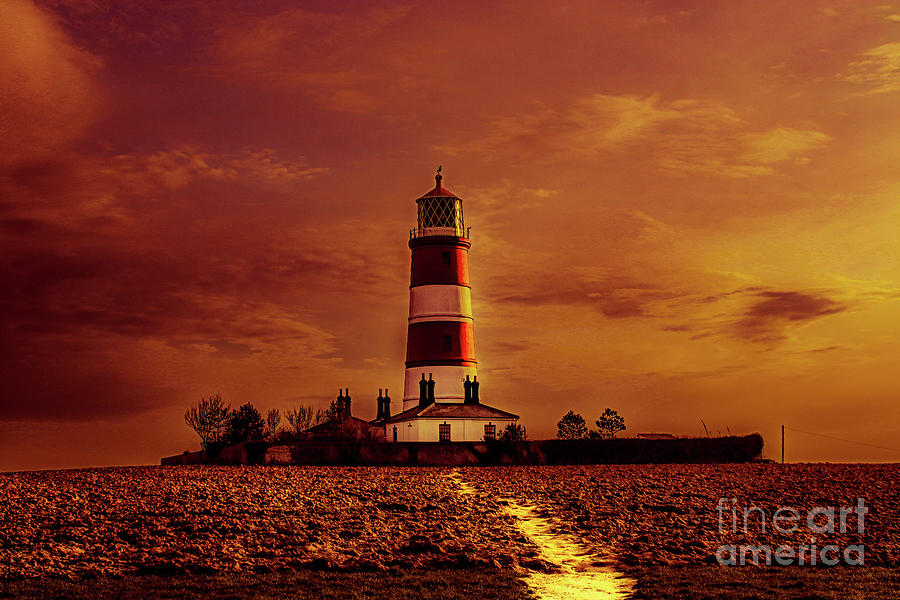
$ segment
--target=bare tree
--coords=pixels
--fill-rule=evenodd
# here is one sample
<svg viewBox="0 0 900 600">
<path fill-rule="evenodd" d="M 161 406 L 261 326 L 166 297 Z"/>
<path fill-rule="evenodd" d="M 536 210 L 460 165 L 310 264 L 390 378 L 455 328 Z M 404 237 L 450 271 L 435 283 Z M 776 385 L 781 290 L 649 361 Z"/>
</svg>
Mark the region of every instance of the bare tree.
<svg viewBox="0 0 900 600">
<path fill-rule="evenodd" d="M 309 406 L 300 404 L 296 409 L 289 409 L 285 416 L 293 433 L 297 434 L 302 433 L 315 426 L 326 422 L 332 414 L 331 410 L 314 409 L 313 406 Z"/>
<path fill-rule="evenodd" d="M 185 422 L 197 433 L 201 440 L 201 446 L 205 451 L 213 444 L 221 440 L 228 418 L 230 407 L 224 405 L 221 398 L 218 394 L 207 398 L 203 398 L 196 404 L 191 406 L 185 413 Z"/>
<path fill-rule="evenodd" d="M 312 406 L 299 405 L 297 409 L 289 409 L 285 415 L 292 432 L 295 436 L 306 431 L 311 427 L 314 416 Z"/>
<path fill-rule="evenodd" d="M 295 438 L 299 436 L 311 428 L 328 420 L 328 412 L 321 409 L 315 409 L 311 406 L 301 404 L 295 409 L 290 409 L 286 412 L 285 417 L 289 425 L 291 433 Z"/>
<path fill-rule="evenodd" d="M 281 416 L 278 409 L 270 409 L 267 414 L 266 431 L 266 436 L 270 441 L 274 441 L 278 434 L 279 427 L 281 420 Z"/>
</svg>

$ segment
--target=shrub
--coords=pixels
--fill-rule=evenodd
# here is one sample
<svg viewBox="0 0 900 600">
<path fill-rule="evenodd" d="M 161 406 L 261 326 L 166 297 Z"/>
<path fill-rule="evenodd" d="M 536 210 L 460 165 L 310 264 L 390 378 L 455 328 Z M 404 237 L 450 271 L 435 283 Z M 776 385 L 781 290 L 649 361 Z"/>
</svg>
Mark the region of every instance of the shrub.
<svg viewBox="0 0 900 600">
<path fill-rule="evenodd" d="M 599 419 L 596 422 L 597 430 L 590 432 L 590 437 L 597 439 L 612 439 L 617 433 L 626 429 L 625 425 L 624 418 L 618 414 L 614 409 L 606 408 Z"/>
<path fill-rule="evenodd" d="M 584 417 L 570 410 L 562 418 L 558 423 L 557 438 L 562 439 L 579 439 L 587 437 L 588 431 Z"/>
<path fill-rule="evenodd" d="M 500 439 L 502 441 L 525 441 L 527 437 L 525 427 L 517 423 L 509 423 L 501 434 Z"/>
<path fill-rule="evenodd" d="M 226 436 L 227 442 L 232 445 L 255 441 L 261 441 L 264 437 L 265 427 L 265 423 L 259 412 L 251 403 L 247 403 L 236 410 L 231 411 L 229 415 Z"/>
</svg>

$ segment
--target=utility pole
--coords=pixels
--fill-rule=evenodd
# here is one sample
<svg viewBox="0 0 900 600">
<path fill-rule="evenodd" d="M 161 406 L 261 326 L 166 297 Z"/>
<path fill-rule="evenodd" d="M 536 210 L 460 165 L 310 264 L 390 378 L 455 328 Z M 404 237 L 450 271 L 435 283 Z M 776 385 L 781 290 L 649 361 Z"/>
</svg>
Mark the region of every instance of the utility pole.
<svg viewBox="0 0 900 600">
<path fill-rule="evenodd" d="M 781 461 L 783 465 L 785 461 L 784 455 L 785 441 L 785 427 L 783 424 L 781 427 Z"/>
</svg>

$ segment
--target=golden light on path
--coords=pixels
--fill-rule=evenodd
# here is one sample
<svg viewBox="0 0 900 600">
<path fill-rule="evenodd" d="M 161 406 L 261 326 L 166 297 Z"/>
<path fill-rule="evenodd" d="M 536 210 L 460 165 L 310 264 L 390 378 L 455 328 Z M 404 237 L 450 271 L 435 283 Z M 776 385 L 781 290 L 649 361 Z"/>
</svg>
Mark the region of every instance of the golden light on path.
<svg viewBox="0 0 900 600">
<path fill-rule="evenodd" d="M 539 548 L 539 558 L 555 567 L 551 572 L 530 571 L 525 580 L 537 597 L 546 600 L 610 600 L 628 597 L 633 591 L 636 582 L 604 564 L 602 559 L 571 535 L 557 531 L 558 525 L 551 519 L 540 515 L 536 507 L 523 505 L 510 500 L 505 500 L 506 511 L 514 518 L 516 527 Z M 458 470 L 449 477 L 458 484 L 461 495 L 471 495 L 477 493 L 474 487 L 462 478 Z"/>
</svg>

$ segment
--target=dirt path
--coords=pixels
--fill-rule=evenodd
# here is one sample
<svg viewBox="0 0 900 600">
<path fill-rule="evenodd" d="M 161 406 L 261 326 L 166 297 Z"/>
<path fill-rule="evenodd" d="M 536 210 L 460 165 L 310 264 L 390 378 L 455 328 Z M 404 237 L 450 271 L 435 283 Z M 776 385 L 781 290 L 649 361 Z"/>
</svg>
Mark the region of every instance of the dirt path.
<svg viewBox="0 0 900 600">
<path fill-rule="evenodd" d="M 524 579 L 538 598 L 546 600 L 609 600 L 628 597 L 633 590 L 635 582 L 602 563 L 602 559 L 592 553 L 572 535 L 559 532 L 557 525 L 552 519 L 540 516 L 534 506 L 522 505 L 507 499 L 504 504 L 507 512 L 515 518 L 517 528 L 539 548 L 540 558 L 556 567 L 553 572 L 546 573 L 531 571 Z M 458 485 L 460 494 L 468 495 L 477 493 L 476 487 L 464 479 L 459 470 L 454 470 L 449 477 Z"/>
</svg>

